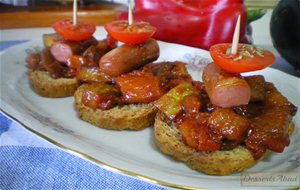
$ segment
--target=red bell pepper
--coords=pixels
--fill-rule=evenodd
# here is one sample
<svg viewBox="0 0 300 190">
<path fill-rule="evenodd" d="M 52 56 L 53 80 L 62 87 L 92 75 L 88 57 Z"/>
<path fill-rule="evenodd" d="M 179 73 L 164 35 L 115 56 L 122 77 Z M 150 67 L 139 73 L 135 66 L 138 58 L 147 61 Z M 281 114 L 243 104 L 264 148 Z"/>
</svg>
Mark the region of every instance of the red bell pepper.
<svg viewBox="0 0 300 190">
<path fill-rule="evenodd" d="M 176 43 L 207 49 L 211 46 L 218 43 L 231 42 L 238 15 L 241 15 L 241 23 L 240 42 L 245 43 L 249 43 L 250 41 L 247 37 L 246 33 L 247 23 L 247 10 L 242 0 L 135 0 L 135 9 L 133 10 L 134 20 L 137 21 L 145 21 L 150 23 L 157 28 L 154 38 L 164 41 Z M 127 13 L 121 13 L 118 17 L 118 19 L 127 19 Z"/>
</svg>

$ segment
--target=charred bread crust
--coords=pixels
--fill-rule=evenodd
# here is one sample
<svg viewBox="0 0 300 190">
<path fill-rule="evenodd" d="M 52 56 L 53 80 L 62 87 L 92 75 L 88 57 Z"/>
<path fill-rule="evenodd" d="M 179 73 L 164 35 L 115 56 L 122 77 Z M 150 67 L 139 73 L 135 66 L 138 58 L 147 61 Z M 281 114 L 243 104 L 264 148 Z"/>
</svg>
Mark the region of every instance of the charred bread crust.
<svg viewBox="0 0 300 190">
<path fill-rule="evenodd" d="M 75 78 L 61 78 L 55 79 L 51 78 L 51 77 L 48 72 L 44 71 L 30 71 L 27 73 L 29 80 L 30 84 L 32 88 L 35 92 L 41 96 L 53 98 L 59 98 L 64 97 L 73 96 L 75 91 L 78 87 L 79 85 L 79 81 Z"/>
<path fill-rule="evenodd" d="M 233 150 L 227 151 L 218 151 L 211 153 L 206 153 L 198 151 L 185 145 L 182 140 L 181 135 L 178 129 L 171 123 L 166 123 L 165 115 L 161 112 L 159 110 L 155 118 L 154 129 L 155 141 L 160 151 L 174 158 L 175 160 L 184 162 L 188 166 L 193 169 L 207 174 L 214 175 L 228 175 L 246 170 L 256 164 L 258 161 L 254 159 L 250 151 L 243 146 L 239 146 Z M 288 127 L 288 131 L 291 136 L 294 126 L 292 122 Z"/>
<path fill-rule="evenodd" d="M 141 130 L 151 125 L 153 125 L 155 116 L 157 112 L 157 108 L 151 103 L 123 105 L 124 106 L 117 106 L 111 109 L 107 110 L 96 109 L 96 110 L 90 108 L 86 106 L 82 103 L 82 94 L 85 88 L 86 84 L 84 84 L 77 89 L 74 95 L 75 101 L 75 106 L 78 114 L 81 119 L 101 128 L 117 130 Z"/>
</svg>

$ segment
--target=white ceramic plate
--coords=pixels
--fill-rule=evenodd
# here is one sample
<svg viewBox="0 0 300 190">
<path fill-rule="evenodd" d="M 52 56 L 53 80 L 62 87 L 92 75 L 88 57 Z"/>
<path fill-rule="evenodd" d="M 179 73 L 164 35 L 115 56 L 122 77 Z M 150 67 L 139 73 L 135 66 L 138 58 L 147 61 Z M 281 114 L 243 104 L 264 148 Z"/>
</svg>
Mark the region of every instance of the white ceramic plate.
<svg viewBox="0 0 300 190">
<path fill-rule="evenodd" d="M 32 41 L 8 49 L 1 54 L 1 110 L 30 130 L 67 151 L 76 155 L 92 161 L 106 168 L 146 180 L 152 182 L 171 187 L 186 188 L 213 188 L 218 187 L 237 188 L 241 187 L 241 174 L 237 174 L 223 177 L 205 175 L 190 169 L 183 164 L 175 161 L 159 152 L 153 141 L 153 133 L 152 126 L 142 131 L 112 131 L 97 128 L 79 119 L 76 114 L 72 97 L 58 99 L 44 98 L 37 95 L 30 88 L 26 75 L 25 59 L 26 55 L 25 50 L 32 47 L 42 47 L 42 42 L 40 41 Z M 300 153 L 299 149 L 300 145 L 299 128 L 300 120 L 299 111 L 295 118 L 296 128 L 291 145 L 281 154 L 273 154 L 262 161 L 257 165 L 247 172 L 256 172 L 269 171 L 280 172 L 299 171 Z M 166 43 L 160 43 L 161 54 L 160 59 L 169 61 L 180 60 L 187 61 L 189 70 L 196 79 L 201 79 L 201 69 L 204 65 L 198 63 L 209 61 L 209 56 L 208 52 L 194 48 Z M 274 69 L 266 69 L 259 73 L 263 74 L 267 80 L 273 82 L 288 99 L 299 107 L 300 103 L 299 95 L 300 95 L 299 78 L 294 77 Z"/>
</svg>

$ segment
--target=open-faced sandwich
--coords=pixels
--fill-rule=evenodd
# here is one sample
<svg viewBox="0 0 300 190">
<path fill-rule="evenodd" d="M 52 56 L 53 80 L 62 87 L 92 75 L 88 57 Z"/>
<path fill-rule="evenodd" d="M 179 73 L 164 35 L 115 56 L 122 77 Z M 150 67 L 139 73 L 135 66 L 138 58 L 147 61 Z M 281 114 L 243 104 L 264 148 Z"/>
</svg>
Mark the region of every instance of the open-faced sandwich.
<svg viewBox="0 0 300 190">
<path fill-rule="evenodd" d="M 268 151 L 281 152 L 291 143 L 289 137 L 293 131 L 292 117 L 296 114 L 297 108 L 282 95 L 271 82 L 266 82 L 262 75 L 244 76 L 239 73 L 261 69 L 270 65 L 275 59 L 271 52 L 251 45 L 239 44 L 237 55 L 230 54 L 231 44 L 219 44 L 211 47 L 210 52 L 214 62 L 207 65 L 202 74 L 203 83 L 182 83 L 174 88 L 157 100 L 155 104 L 159 110 L 155 119 L 155 140 L 157 145 L 162 152 L 171 156 L 176 160 L 183 162 L 193 169 L 212 175 L 228 175 L 236 172 L 240 172 L 252 166 L 265 156 Z"/>
<path fill-rule="evenodd" d="M 29 69 L 28 74 L 29 81 L 34 91 L 42 96 L 54 98 L 72 96 L 80 84 L 76 77 L 76 67 L 81 64 L 90 65 L 97 65 L 100 57 L 111 49 L 114 45 L 104 40 L 99 41 L 94 38 L 93 34 L 95 31 L 95 25 L 82 21 L 77 22 L 76 26 L 73 25 L 71 20 L 65 19 L 56 22 L 53 27 L 57 33 L 45 34 L 43 36 L 44 48 L 40 51 L 31 53 L 26 59 L 27 65 Z"/>
<path fill-rule="evenodd" d="M 86 83 L 78 88 L 75 93 L 75 97 L 76 109 L 80 118 L 99 127 L 109 129 L 122 130 L 126 129 L 133 130 L 140 130 L 154 123 L 154 118 L 157 112 L 157 108 L 153 105 L 153 101 L 157 100 L 170 89 L 185 80 L 191 81 L 191 77 L 188 73 L 183 63 L 179 62 L 171 62 L 153 63 L 159 56 L 159 47 L 157 41 L 151 37 L 155 30 L 152 26 L 144 22 L 139 22 L 128 25 L 127 21 L 115 21 L 104 25 L 110 37 L 116 40 L 125 43 L 115 48 L 103 55 L 99 61 L 98 66 L 89 67 L 81 66 L 76 75 L 77 79 Z"/>
</svg>

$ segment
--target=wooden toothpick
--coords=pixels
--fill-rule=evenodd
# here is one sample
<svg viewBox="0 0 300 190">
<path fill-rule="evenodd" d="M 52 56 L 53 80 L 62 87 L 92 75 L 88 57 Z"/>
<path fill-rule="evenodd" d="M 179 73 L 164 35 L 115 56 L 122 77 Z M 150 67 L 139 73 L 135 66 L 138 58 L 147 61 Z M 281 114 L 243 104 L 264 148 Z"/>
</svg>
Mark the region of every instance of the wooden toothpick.
<svg viewBox="0 0 300 190">
<path fill-rule="evenodd" d="M 131 25 L 133 24 L 133 15 L 132 11 L 131 0 L 128 0 L 128 24 Z"/>
<path fill-rule="evenodd" d="M 241 17 L 239 14 L 237 21 L 235 28 L 235 29 L 232 42 L 231 54 L 237 54 L 239 40 L 240 28 L 240 17 Z"/>
<path fill-rule="evenodd" d="M 73 3 L 73 25 L 76 26 L 77 24 L 77 0 L 74 0 Z"/>
</svg>

